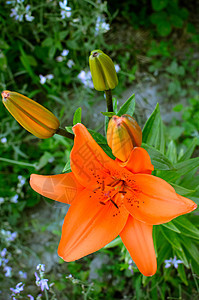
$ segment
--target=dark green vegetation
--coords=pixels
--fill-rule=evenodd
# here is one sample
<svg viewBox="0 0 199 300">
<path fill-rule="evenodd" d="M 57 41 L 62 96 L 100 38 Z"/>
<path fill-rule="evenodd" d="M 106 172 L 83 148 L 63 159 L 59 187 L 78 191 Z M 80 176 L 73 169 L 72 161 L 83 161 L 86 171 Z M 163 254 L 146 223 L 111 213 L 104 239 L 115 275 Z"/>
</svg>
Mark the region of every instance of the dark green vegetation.
<svg viewBox="0 0 199 300">
<path fill-rule="evenodd" d="M 199 203 L 198 173 L 199 118 L 198 77 L 199 55 L 197 51 L 199 42 L 196 1 L 189 1 L 145 0 L 108 1 L 108 6 L 104 1 L 81 0 L 69 0 L 67 5 L 71 8 L 71 16 L 62 18 L 59 2 L 47 0 L 35 1 L 5 1 L 0 10 L 1 35 L 0 40 L 0 86 L 2 91 L 6 89 L 24 94 L 50 109 L 60 120 L 63 127 L 72 125 L 74 112 L 82 106 L 82 123 L 104 135 L 103 125 L 100 121 L 99 105 L 102 112 L 106 110 L 103 94 L 91 88 L 91 82 L 82 71 L 88 72 L 88 58 L 91 51 L 99 48 L 109 55 L 120 68 L 118 75 L 119 84 L 113 92 L 120 105 L 129 98 L 124 95 L 125 90 L 131 88 L 131 95 L 137 86 L 142 90 L 157 87 L 156 97 L 143 95 L 144 109 L 137 100 L 135 116 L 139 123 L 144 125 L 148 117 L 152 113 L 143 130 L 143 145 L 149 153 L 155 168 L 155 174 L 163 178 L 173 185 L 177 192 Z M 69 158 L 72 142 L 60 136 L 55 136 L 46 140 L 39 140 L 21 128 L 1 104 L 0 115 L 1 122 L 0 141 L 0 162 L 1 252 L 5 247 L 8 251 L 5 256 L 9 260 L 6 264 L 1 253 L 1 289 L 0 299 L 6 299 L 13 293 L 9 289 L 21 281 L 25 283 L 24 291 L 16 299 L 27 299 L 28 293 L 36 298 L 40 292 L 40 288 L 35 286 L 35 273 L 37 263 L 44 263 L 46 267 L 45 278 L 54 283 L 48 294 L 49 299 L 185 299 L 197 299 L 199 290 L 197 281 L 199 274 L 198 227 L 197 212 L 178 218 L 171 222 L 160 226 L 154 226 L 154 241 L 158 256 L 158 273 L 151 278 L 144 277 L 129 260 L 130 258 L 123 245 L 118 239 L 109 247 L 76 262 L 66 263 L 59 259 L 56 252 L 61 232 L 61 227 L 67 208 L 40 196 L 30 189 L 28 182 L 31 173 L 50 174 L 57 174 L 69 169 Z M 164 261 L 175 257 L 183 262 L 176 270 L 173 265 L 166 269 Z M 134 114 L 134 99 L 122 109 L 123 113 Z M 106 139 L 96 133 L 94 139 L 107 151 Z M 19 271 L 27 272 L 27 279 L 19 278 Z M 74 124 L 80 117 L 80 113 L 76 113 Z M 17 13 L 11 17 L 11 11 L 14 7 Z M 161 101 L 160 106 L 155 106 L 157 101 Z M 24 15 L 22 20 L 14 18 Z M 6 267 L 12 267 L 11 274 Z M 65 278 L 71 274 L 73 278 Z M 16 232 L 18 236 L 10 235 Z M 53 74 L 53 78 L 46 75 Z"/>
</svg>

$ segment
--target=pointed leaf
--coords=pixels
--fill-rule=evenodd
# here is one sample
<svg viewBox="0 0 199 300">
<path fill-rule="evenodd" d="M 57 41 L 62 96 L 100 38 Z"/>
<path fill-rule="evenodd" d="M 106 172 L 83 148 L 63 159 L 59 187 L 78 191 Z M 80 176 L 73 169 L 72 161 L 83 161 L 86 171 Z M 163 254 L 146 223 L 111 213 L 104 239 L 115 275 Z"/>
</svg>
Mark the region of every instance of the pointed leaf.
<svg viewBox="0 0 199 300">
<path fill-rule="evenodd" d="M 182 216 L 174 220 L 173 221 L 173 222 L 178 229 L 182 232 L 182 234 L 192 238 L 195 239 L 199 240 L 199 231 L 186 217 Z"/>
<path fill-rule="evenodd" d="M 151 146 L 147 145 L 143 143 L 142 142 L 142 147 L 149 153 L 152 163 L 153 164 L 155 169 L 160 170 L 174 170 L 174 168 L 172 164 L 167 157 L 163 155 L 160 151 Z"/>
<path fill-rule="evenodd" d="M 161 226 L 161 229 L 164 236 L 172 246 L 173 248 L 177 248 L 178 250 L 182 251 L 182 247 L 180 242 L 180 238 L 179 240 L 178 235 L 174 232 L 170 230 L 169 230 L 163 226 Z"/>
<path fill-rule="evenodd" d="M 167 152 L 166 155 L 168 158 L 172 163 L 176 163 L 177 161 L 177 151 L 176 146 L 173 140 L 171 140 L 168 146 Z"/>
<path fill-rule="evenodd" d="M 131 116 L 133 115 L 135 108 L 135 98 L 134 100 L 135 95 L 133 94 L 121 107 L 119 110 L 117 115 L 120 116 L 122 116 L 124 114 L 129 114 Z"/>
<path fill-rule="evenodd" d="M 111 117 L 117 114 L 114 112 L 101 112 L 101 114 L 105 115 L 103 116 Z"/>
<path fill-rule="evenodd" d="M 189 253 L 192 259 L 194 259 L 194 260 L 199 266 L 199 251 L 197 246 L 188 239 L 183 238 L 185 237 L 182 238 L 181 236 L 182 243 L 183 245 Z"/>
<path fill-rule="evenodd" d="M 174 165 L 175 171 L 166 171 L 168 172 L 162 171 L 159 175 L 160 177 L 167 181 L 171 181 L 174 182 L 179 178 L 192 171 L 194 171 L 193 175 L 194 174 L 199 166 L 199 157 L 195 158 L 194 158 L 175 164 Z"/>
<path fill-rule="evenodd" d="M 177 269 L 179 275 L 181 279 L 185 285 L 189 285 L 188 284 L 185 271 L 183 264 L 179 264 L 178 268 Z"/>
<path fill-rule="evenodd" d="M 170 222 L 162 224 L 162 226 L 163 226 L 175 232 L 180 233 L 180 231 L 172 222 L 171 220 Z"/>
<path fill-rule="evenodd" d="M 73 121 L 73 125 L 76 125 L 77 123 L 81 123 L 81 114 L 82 110 L 80 106 L 75 112 L 74 114 Z"/>
<path fill-rule="evenodd" d="M 177 193 L 183 196 L 188 195 L 189 195 L 195 192 L 195 190 L 190 190 L 178 185 L 173 183 L 168 183 L 171 184 L 173 186 L 176 192 Z"/>
<path fill-rule="evenodd" d="M 179 162 L 185 161 L 185 160 L 189 159 L 192 155 L 194 151 L 197 144 L 198 138 L 194 138 L 192 142 L 189 146 L 185 153 L 183 154 L 179 160 Z"/>
<path fill-rule="evenodd" d="M 158 102 L 155 109 L 147 121 L 144 127 L 143 132 L 143 143 L 145 143 L 151 146 L 152 146 L 158 150 L 160 150 L 161 153 L 164 153 L 165 145 L 165 141 L 164 130 L 162 121 L 159 108 L 159 105 Z"/>
</svg>

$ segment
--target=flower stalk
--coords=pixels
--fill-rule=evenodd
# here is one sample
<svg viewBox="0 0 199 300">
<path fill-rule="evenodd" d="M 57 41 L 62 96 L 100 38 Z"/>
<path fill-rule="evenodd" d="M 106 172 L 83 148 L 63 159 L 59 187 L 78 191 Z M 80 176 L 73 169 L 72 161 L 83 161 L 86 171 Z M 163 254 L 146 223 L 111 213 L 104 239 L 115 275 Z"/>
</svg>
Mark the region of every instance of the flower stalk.
<svg viewBox="0 0 199 300">
<path fill-rule="evenodd" d="M 108 112 L 113 112 L 113 108 L 112 95 L 111 89 L 107 90 L 105 90 L 105 94 L 106 98 L 107 108 Z"/>
<path fill-rule="evenodd" d="M 55 134 L 59 134 L 58 135 L 66 137 L 72 140 L 74 140 L 74 134 L 71 133 L 59 127 L 55 133 Z"/>
</svg>

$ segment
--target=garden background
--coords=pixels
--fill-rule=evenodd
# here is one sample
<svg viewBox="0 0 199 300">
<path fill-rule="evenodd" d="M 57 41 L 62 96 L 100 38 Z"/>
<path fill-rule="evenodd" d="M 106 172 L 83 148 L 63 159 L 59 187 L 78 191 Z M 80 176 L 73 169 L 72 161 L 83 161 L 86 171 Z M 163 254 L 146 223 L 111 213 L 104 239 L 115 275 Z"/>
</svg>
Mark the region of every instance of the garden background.
<svg viewBox="0 0 199 300">
<path fill-rule="evenodd" d="M 41 0 L 26 1 L 20 0 L 6 1 L 0 0 L 0 82 L 1 90 L 15 91 L 35 100 L 53 112 L 61 122 L 63 128 L 72 125 L 74 113 L 78 108 L 82 107 L 82 124 L 103 134 L 104 116 L 99 112 L 107 110 L 103 93 L 94 90 L 87 60 L 92 50 L 101 49 L 114 61 L 120 84 L 112 91 L 119 108 L 135 92 L 136 105 L 134 116 L 142 128 L 156 107 L 153 119 L 162 117 L 165 139 L 164 152 L 171 164 L 176 164 L 185 159 L 194 159 L 188 175 L 182 172 L 177 179 L 182 187 L 178 192 L 199 203 L 198 179 L 195 175 L 198 169 L 199 123 L 199 97 L 198 93 L 199 81 L 199 20 L 199 1 L 137 0 L 113 1 L 71 0 L 67 1 Z M 18 299 L 46 299 L 198 299 L 199 286 L 198 281 L 199 268 L 198 233 L 197 211 L 184 219 L 184 227 L 176 221 L 172 228 L 163 226 L 156 233 L 156 247 L 161 247 L 158 256 L 158 272 L 151 278 L 144 277 L 136 268 L 119 239 L 107 247 L 76 262 L 67 263 L 57 256 L 57 249 L 61 234 L 61 226 L 68 207 L 56 203 L 35 193 L 29 186 L 30 173 L 49 174 L 57 174 L 67 170 L 72 142 L 58 135 L 45 140 L 37 139 L 22 128 L 1 104 L 0 113 L 1 122 L 0 141 L 0 200 L 1 214 L 0 299 L 14 299 L 12 289 L 21 281 L 24 285 L 20 292 L 14 296 Z M 44 278 L 48 280 L 50 290 L 42 292 L 35 282 L 35 272 L 38 264 L 45 264 Z M 176 231 L 180 237 L 176 238 Z"/>
</svg>

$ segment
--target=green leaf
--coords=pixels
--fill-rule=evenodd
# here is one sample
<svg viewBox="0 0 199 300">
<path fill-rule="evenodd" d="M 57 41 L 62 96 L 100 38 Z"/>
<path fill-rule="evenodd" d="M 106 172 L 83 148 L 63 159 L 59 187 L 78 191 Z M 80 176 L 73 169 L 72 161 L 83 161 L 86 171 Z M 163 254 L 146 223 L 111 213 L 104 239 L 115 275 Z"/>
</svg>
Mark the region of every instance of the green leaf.
<svg viewBox="0 0 199 300">
<path fill-rule="evenodd" d="M 64 31 L 59 32 L 59 38 L 61 41 L 64 40 L 69 32 L 68 30 L 64 30 Z"/>
<path fill-rule="evenodd" d="M 111 117 L 117 114 L 114 112 L 101 112 L 101 114 L 105 115 L 103 116 Z"/>
<path fill-rule="evenodd" d="M 72 126 L 67 126 L 65 127 L 66 131 L 67 131 L 73 134 L 74 134 L 72 128 Z"/>
<path fill-rule="evenodd" d="M 185 239 L 187 238 L 181 236 L 182 243 L 185 248 L 189 253 L 192 259 L 194 259 L 194 260 L 199 266 L 199 251 L 197 246 L 188 239 Z"/>
<path fill-rule="evenodd" d="M 107 249 L 112 248 L 121 244 L 122 244 L 122 241 L 120 237 L 118 237 L 105 246 L 102 248 Z"/>
<path fill-rule="evenodd" d="M 143 129 L 142 136 L 142 141 L 148 145 L 155 147 L 158 150 L 160 150 L 160 152 L 164 153 L 165 145 L 165 141 L 164 130 L 162 121 L 159 108 L 159 105 L 158 102 L 155 109 L 147 121 Z"/>
<path fill-rule="evenodd" d="M 168 183 L 171 185 L 172 185 L 176 192 L 177 193 L 183 196 L 189 195 L 195 192 L 195 190 L 190 190 L 178 185 L 171 182 Z"/>
<path fill-rule="evenodd" d="M 185 285 L 188 285 L 188 282 L 187 282 L 185 270 L 183 264 L 179 264 L 178 268 L 177 269 L 179 275 L 181 279 Z"/>
<path fill-rule="evenodd" d="M 37 170 L 39 170 L 44 167 L 44 166 L 48 164 L 49 159 L 51 159 L 53 155 L 52 154 L 48 152 L 44 152 L 44 153 L 41 157 L 39 161 L 37 166 Z"/>
<path fill-rule="evenodd" d="M 183 107 L 183 104 L 180 104 L 176 105 L 174 108 L 173 106 L 173 111 L 178 112 L 182 111 Z"/>
<path fill-rule="evenodd" d="M 177 258 L 183 261 L 184 265 L 188 268 L 190 268 L 190 266 L 188 260 L 184 251 L 185 250 L 180 251 L 177 249 L 175 249 L 175 253 Z"/>
<path fill-rule="evenodd" d="M 116 115 L 117 113 L 117 100 L 114 96 L 112 100 L 113 102 L 113 110 L 115 113 Z"/>
<path fill-rule="evenodd" d="M 33 71 L 31 67 L 30 62 L 28 57 L 21 46 L 20 45 L 20 50 L 21 54 L 20 59 L 22 63 L 29 75 L 33 78 L 34 82 L 38 81 L 40 80 L 35 78 L 37 78 Z"/>
<path fill-rule="evenodd" d="M 144 144 L 142 144 L 142 147 L 147 151 L 150 156 L 152 163 L 153 164 L 155 169 L 158 170 L 174 170 L 174 167 L 167 157 L 163 155 L 160 151 L 151 146 Z"/>
<path fill-rule="evenodd" d="M 94 131 L 95 130 L 88 129 L 89 132 L 98 144 L 103 144 L 107 145 L 107 141 L 105 137 L 98 132 Z"/>
<path fill-rule="evenodd" d="M 7 67 L 7 59 L 3 52 L 1 50 L 0 53 L 0 70 L 5 71 Z"/>
<path fill-rule="evenodd" d="M 175 250 L 175 248 L 179 250 L 180 251 L 182 251 L 182 247 L 180 241 L 180 239 L 179 239 L 177 234 L 173 231 L 169 230 L 166 228 L 164 227 L 166 226 L 161 225 L 161 230 L 164 236 L 172 246 Z"/>
<path fill-rule="evenodd" d="M 157 31 L 158 31 L 160 35 L 164 37 L 169 35 L 171 32 L 172 28 L 170 22 L 167 20 L 162 20 L 161 22 L 157 24 Z"/>
<path fill-rule="evenodd" d="M 152 6 L 155 11 L 159 11 L 166 7 L 168 3 L 168 0 L 152 0 Z"/>
<path fill-rule="evenodd" d="M 175 171 L 169 171 L 165 172 L 164 170 L 159 173 L 159 176 L 167 181 L 175 181 L 182 176 L 183 176 L 188 173 L 194 170 L 198 170 L 197 169 L 199 166 L 199 157 L 195 158 L 194 158 L 175 164 L 174 165 Z"/>
<path fill-rule="evenodd" d="M 44 41 L 43 39 L 42 46 L 43 47 L 51 47 L 52 46 L 54 42 L 52 38 L 51 37 L 47 37 Z"/>
<path fill-rule="evenodd" d="M 194 151 L 197 144 L 198 139 L 196 138 L 194 138 L 192 142 L 189 146 L 185 153 L 183 154 L 179 160 L 179 162 L 185 161 L 185 160 L 189 159 L 192 155 Z"/>
<path fill-rule="evenodd" d="M 175 140 L 177 140 L 182 134 L 184 130 L 184 128 L 179 126 L 171 126 L 173 127 L 169 127 L 167 133 L 168 131 L 168 134 L 170 138 L 170 139 Z"/>
<path fill-rule="evenodd" d="M 129 114 L 131 117 L 134 113 L 135 107 L 135 95 L 133 94 L 121 107 L 119 110 L 117 115 L 120 116 L 122 116 L 124 114 Z"/>
<path fill-rule="evenodd" d="M 7 50 L 11 47 L 2 39 L 0 39 L 0 48 L 3 49 Z"/>
<path fill-rule="evenodd" d="M 81 123 L 81 114 L 82 110 L 80 106 L 75 112 L 74 114 L 73 121 L 73 125 L 76 125 L 77 123 Z"/>
<path fill-rule="evenodd" d="M 66 172 L 66 173 L 71 171 L 70 162 L 70 160 L 68 160 L 64 167 L 62 171 L 63 173 Z"/>
<path fill-rule="evenodd" d="M 177 161 L 177 149 L 175 144 L 173 140 L 172 139 L 169 143 L 166 155 L 168 158 L 172 163 L 176 163 Z"/>
<path fill-rule="evenodd" d="M 53 58 L 56 52 L 56 48 L 54 44 L 49 48 L 49 50 L 48 55 L 50 59 L 54 59 Z"/>
<path fill-rule="evenodd" d="M 182 216 L 174 220 L 173 221 L 176 227 L 181 231 L 183 235 L 199 240 L 199 231 L 187 218 L 187 217 Z"/>
<path fill-rule="evenodd" d="M 170 222 L 162 224 L 162 226 L 163 226 L 175 232 L 180 233 L 180 230 L 174 225 L 172 221 L 170 221 Z"/>
<path fill-rule="evenodd" d="M 182 28 L 183 24 L 183 19 L 181 18 L 177 15 L 170 15 L 170 21 L 172 25 L 178 28 Z"/>
</svg>

